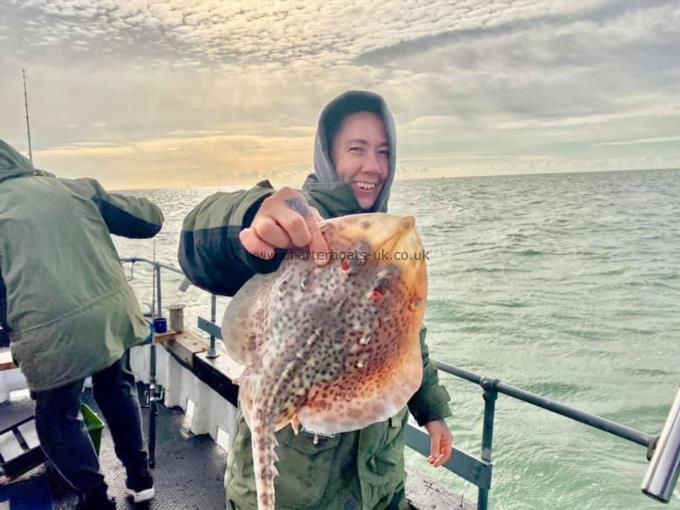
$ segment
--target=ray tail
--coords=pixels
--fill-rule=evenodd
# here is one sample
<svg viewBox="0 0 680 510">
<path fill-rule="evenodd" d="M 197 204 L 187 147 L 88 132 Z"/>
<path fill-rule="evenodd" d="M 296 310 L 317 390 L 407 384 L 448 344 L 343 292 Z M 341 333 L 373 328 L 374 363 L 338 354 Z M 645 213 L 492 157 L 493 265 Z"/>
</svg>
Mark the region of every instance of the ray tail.
<svg viewBox="0 0 680 510">
<path fill-rule="evenodd" d="M 255 421 L 252 431 L 252 448 L 258 505 L 258 510 L 275 510 L 275 497 L 274 480 L 278 473 L 275 464 L 277 457 L 275 451 L 277 443 L 274 433 L 274 425 L 270 415 L 263 408 L 255 410 L 254 416 Z"/>
</svg>

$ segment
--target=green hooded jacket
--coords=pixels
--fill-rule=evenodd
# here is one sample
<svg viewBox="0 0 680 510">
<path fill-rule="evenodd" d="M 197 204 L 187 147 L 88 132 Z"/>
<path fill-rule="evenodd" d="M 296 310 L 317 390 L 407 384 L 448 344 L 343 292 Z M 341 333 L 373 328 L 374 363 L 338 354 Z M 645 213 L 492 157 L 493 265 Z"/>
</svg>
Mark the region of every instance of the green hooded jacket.
<svg viewBox="0 0 680 510">
<path fill-rule="evenodd" d="M 316 438 L 302 430 L 297 437 L 289 426 L 276 433 L 279 476 L 275 480 L 277 510 L 382 510 L 388 508 L 403 490 L 405 474 L 404 463 L 405 430 L 408 414 L 406 408 L 392 418 L 357 431 Z M 238 237 L 241 230 L 249 227 L 262 201 L 276 192 L 267 180 L 249 190 L 215 194 L 205 199 L 185 218 L 181 235 L 179 254 L 180 265 L 193 283 L 211 292 L 232 296 L 256 273 L 267 273 L 276 270 L 285 254 L 280 252 L 273 260 L 267 261 L 252 256 L 243 249 Z M 317 209 L 324 219 L 363 212 L 349 186 L 337 180 L 329 158 L 324 127 L 324 114 L 332 107 L 332 102 L 321 115 L 315 158 L 316 173 L 308 177 L 301 191 L 308 203 Z M 228 498 L 236 504 L 239 510 L 257 510 L 250 431 L 241 416 L 229 453 L 225 484 Z M 408 403 L 408 409 L 420 425 L 450 416 L 448 392 L 438 381 L 437 369 L 430 360 L 423 329 L 420 337 L 424 369 L 422 385 Z M 377 201 L 376 211 L 386 211 L 389 191 L 388 185 Z M 391 120 L 383 114 L 391 145 L 395 142 Z M 404 499 L 398 502 L 400 510 L 407 507 Z M 394 165 L 392 160 L 389 182 L 393 179 Z"/>
<path fill-rule="evenodd" d="M 26 378 L 31 391 L 37 392 L 58 388 L 110 366 L 130 347 L 141 343 L 149 333 L 135 296 L 126 279 L 110 234 L 136 238 L 150 238 L 160 230 L 163 219 L 160 209 L 145 199 L 106 193 L 99 183 L 92 179 L 61 179 L 34 169 L 32 163 L 0 139 L 0 279 L 7 295 L 0 295 L 0 321 L 9 328 L 11 352 Z"/>
</svg>

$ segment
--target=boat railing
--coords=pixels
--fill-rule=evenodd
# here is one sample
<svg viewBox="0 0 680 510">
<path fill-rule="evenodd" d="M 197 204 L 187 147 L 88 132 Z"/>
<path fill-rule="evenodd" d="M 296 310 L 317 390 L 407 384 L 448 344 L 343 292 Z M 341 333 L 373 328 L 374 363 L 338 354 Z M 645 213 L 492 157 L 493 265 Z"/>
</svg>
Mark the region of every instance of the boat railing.
<svg viewBox="0 0 680 510">
<path fill-rule="evenodd" d="M 492 455 L 496 401 L 499 395 L 505 395 L 581 423 L 609 434 L 645 447 L 647 451 L 647 459 L 652 461 L 643 488 L 644 493 L 657 500 L 667 502 L 676 484 L 679 472 L 677 447 L 680 428 L 680 390 L 661 436 L 653 436 L 643 432 L 507 384 L 496 378 L 484 376 L 462 368 L 434 360 L 436 366 L 441 372 L 481 386 L 484 403 L 481 454 L 477 457 L 454 446 L 452 456 L 443 467 L 476 486 L 478 490 L 477 510 L 487 510 L 493 470 Z M 209 357 L 217 357 L 216 341 L 221 338 L 221 329 L 216 323 L 216 295 L 211 293 L 211 312 L 209 320 L 199 316 L 197 322 L 197 328 L 210 336 Z M 160 314 L 162 309 L 162 296 L 161 273 L 163 269 L 185 276 L 181 270 L 172 266 L 142 258 L 123 258 L 122 262 L 134 263 L 139 262 L 151 264 L 155 272 L 156 311 Z M 406 445 L 426 457 L 430 455 L 430 440 L 426 433 L 408 423 L 406 433 Z M 656 444 L 669 443 L 668 450 L 676 449 L 665 454 L 672 459 L 670 463 L 656 458 L 663 456 L 664 452 L 654 452 Z M 656 478 L 661 480 L 662 488 L 657 491 L 650 490 L 648 479 L 654 475 L 658 471 Z M 663 439 L 674 434 L 671 441 Z M 182 285 L 189 286 L 188 280 Z"/>
</svg>

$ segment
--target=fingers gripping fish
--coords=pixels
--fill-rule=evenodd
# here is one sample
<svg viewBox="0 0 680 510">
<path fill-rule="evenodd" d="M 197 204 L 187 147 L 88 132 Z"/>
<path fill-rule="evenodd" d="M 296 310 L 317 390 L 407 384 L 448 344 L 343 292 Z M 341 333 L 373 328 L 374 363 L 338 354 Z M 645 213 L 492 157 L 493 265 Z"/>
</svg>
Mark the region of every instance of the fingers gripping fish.
<svg viewBox="0 0 680 510">
<path fill-rule="evenodd" d="M 376 213 L 347 216 L 325 221 L 321 228 L 331 251 L 331 263 L 318 267 L 308 253 L 291 251 L 275 273 L 252 277 L 233 298 L 226 310 L 222 326 L 223 338 L 229 354 L 246 368 L 239 378 L 241 408 L 252 435 L 252 446 L 259 510 L 275 509 L 276 445 L 275 432 L 290 424 L 296 432 L 301 423 L 307 430 L 328 434 L 357 430 L 396 414 L 421 385 L 422 376 L 419 331 L 425 310 L 427 286 L 425 261 L 413 218 Z"/>
</svg>

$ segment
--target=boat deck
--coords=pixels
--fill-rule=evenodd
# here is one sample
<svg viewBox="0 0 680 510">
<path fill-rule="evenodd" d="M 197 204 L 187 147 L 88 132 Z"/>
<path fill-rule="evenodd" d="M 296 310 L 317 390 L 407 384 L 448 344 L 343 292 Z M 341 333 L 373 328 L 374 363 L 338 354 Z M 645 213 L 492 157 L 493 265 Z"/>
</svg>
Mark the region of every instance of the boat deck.
<svg viewBox="0 0 680 510">
<path fill-rule="evenodd" d="M 125 472 L 114 453 L 113 442 L 106 426 L 103 430 L 100 455 L 101 467 L 109 487 L 109 494 L 116 498 L 118 509 L 144 508 L 169 510 L 178 509 L 224 510 L 226 506 L 223 479 L 226 466 L 226 453 L 208 434 L 195 435 L 188 430 L 192 426 L 181 408 L 169 408 L 159 404 L 156 439 L 156 467 L 153 472 L 157 496 L 147 505 L 134 505 L 126 499 L 125 491 Z M 42 471 L 28 479 L 0 487 L 0 510 L 69 510 L 75 507 L 75 495 L 69 486 L 67 495 L 55 501 L 51 501 L 47 475 Z M 235 399 L 233 382 L 226 376 L 225 357 L 209 360 L 203 358 L 205 348 L 197 349 L 195 336 L 186 334 L 170 347 L 171 358 L 179 360 L 212 389 L 219 393 L 224 405 Z M 416 473 L 408 473 L 406 481 L 406 493 L 413 510 L 472 510 L 475 505 L 435 483 L 430 482 Z M 0 404 L 0 431 L 34 414 L 34 403 L 28 396 L 27 389 L 13 392 L 11 400 Z M 98 408 L 89 390 L 85 390 L 81 399 L 98 413 Z M 148 431 L 148 408 L 142 408 L 144 427 Z M 13 369 L 9 365 L 3 369 Z"/>
<path fill-rule="evenodd" d="M 118 509 L 141 509 L 145 508 L 161 510 L 224 510 L 226 506 L 223 480 L 226 464 L 226 455 L 209 436 L 195 436 L 184 431 L 182 424 L 185 416 L 183 412 L 160 406 L 157 427 L 156 467 L 153 471 L 157 496 L 150 503 L 134 505 L 125 496 L 125 471 L 115 455 L 111 438 L 106 427 L 102 436 L 100 459 L 102 468 L 109 486 L 109 494 L 116 499 Z M 46 475 L 43 471 L 28 480 L 0 486 L 0 510 L 70 510 L 75 507 L 75 493 L 68 494 L 56 501 L 51 500 Z M 0 429 L 33 414 L 33 402 L 28 398 L 0 404 Z M 83 395 L 83 400 L 97 411 L 96 405 L 87 390 Z M 148 414 L 144 408 L 142 412 L 146 428 Z"/>
</svg>

